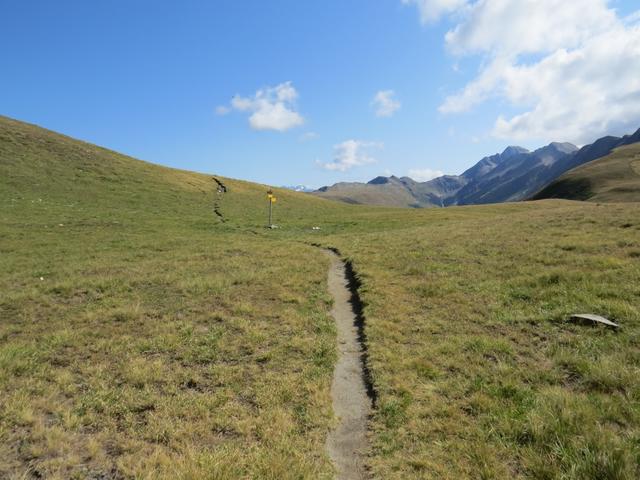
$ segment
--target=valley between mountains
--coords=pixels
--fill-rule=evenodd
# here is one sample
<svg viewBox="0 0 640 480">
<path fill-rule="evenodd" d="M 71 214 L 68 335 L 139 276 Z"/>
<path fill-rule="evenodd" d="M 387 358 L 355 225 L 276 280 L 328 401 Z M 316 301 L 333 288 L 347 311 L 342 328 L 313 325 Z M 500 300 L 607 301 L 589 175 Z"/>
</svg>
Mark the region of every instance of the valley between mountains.
<svg viewBox="0 0 640 480">
<path fill-rule="evenodd" d="M 640 129 L 633 134 L 622 137 L 607 136 L 581 148 L 569 143 L 553 143 L 531 152 L 521 147 L 509 146 L 501 153 L 486 157 L 460 175 L 445 175 L 426 182 L 417 182 L 408 177 L 378 177 L 366 183 L 338 183 L 332 186 L 323 187 L 312 193 L 318 196 L 350 203 L 420 208 L 425 207 L 442 207 L 456 205 L 472 205 L 520 201 L 532 198 L 545 187 L 563 174 L 575 168 L 611 154 L 616 148 L 640 142 Z"/>
<path fill-rule="evenodd" d="M 640 201 L 634 193 L 637 143 L 618 147 L 610 154 L 570 172 L 589 182 L 588 201 L 552 199 L 459 207 L 417 209 L 347 204 L 276 187 L 275 229 L 267 228 L 267 185 L 159 166 L 19 121 L 0 116 L 0 350 L 0 478 L 103 479 L 333 479 L 339 474 L 336 456 L 327 452 L 327 440 L 342 422 L 332 396 L 333 375 L 340 358 L 339 333 L 332 310 L 345 308 L 344 298 L 333 297 L 328 272 L 332 261 L 318 246 L 339 251 L 357 290 L 359 324 L 357 354 L 366 352 L 365 387 L 374 391 L 357 472 L 372 479 L 509 478 L 638 479 L 640 474 Z M 486 184 L 492 186 L 491 171 L 546 156 L 513 151 L 487 162 Z M 566 319 L 583 311 L 601 315 L 621 325 L 619 331 L 573 324 Z M 557 144 L 544 150 L 559 163 L 589 152 Z M 557 196 L 575 193 L 566 177 L 558 177 Z M 615 162 L 612 169 L 597 162 Z"/>
</svg>

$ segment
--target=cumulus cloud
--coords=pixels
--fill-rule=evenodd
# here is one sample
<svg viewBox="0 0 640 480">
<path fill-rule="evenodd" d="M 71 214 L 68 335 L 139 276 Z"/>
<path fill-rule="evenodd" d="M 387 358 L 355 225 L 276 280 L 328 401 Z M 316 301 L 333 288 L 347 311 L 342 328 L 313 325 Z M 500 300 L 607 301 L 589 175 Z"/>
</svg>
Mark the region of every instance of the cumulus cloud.
<svg viewBox="0 0 640 480">
<path fill-rule="evenodd" d="M 334 156 L 331 162 L 321 164 L 323 168 L 333 171 L 345 172 L 355 167 L 371 164 L 377 162 L 374 158 L 370 156 L 370 149 L 382 148 L 382 143 L 370 142 L 350 139 L 334 146 Z"/>
<path fill-rule="evenodd" d="M 478 0 L 465 2 L 450 12 L 455 23 L 446 35 L 445 40 L 448 50 L 455 55 L 482 55 L 482 66 L 475 77 L 456 93 L 447 97 L 440 107 L 441 113 L 450 114 L 467 111 L 484 102 L 492 100 L 504 100 L 519 113 L 497 116 L 492 132 L 494 136 L 507 139 L 569 140 L 575 143 L 585 143 L 604 133 L 623 133 L 637 128 L 640 123 L 640 54 L 640 16 L 639 11 L 621 19 L 606 0 Z"/>
<path fill-rule="evenodd" d="M 222 106 L 217 106 L 215 110 L 217 115 L 223 116 L 231 112 L 231 108 L 226 106 L 220 105 Z"/>
<path fill-rule="evenodd" d="M 614 11 L 608 8 L 606 0 L 479 0 L 465 8 L 458 24 L 446 34 L 446 45 L 456 53 L 490 52 L 494 54 L 515 55 L 526 53 L 551 52 L 561 48 L 574 48 L 597 33 L 609 30 L 616 24 L 616 16 Z"/>
<path fill-rule="evenodd" d="M 408 173 L 409 177 L 419 182 L 424 182 L 443 176 L 444 174 L 442 171 L 429 169 L 428 167 L 423 169 L 410 169 Z"/>
<path fill-rule="evenodd" d="M 305 132 L 304 134 L 300 135 L 299 140 L 303 142 L 314 140 L 318 138 L 319 138 L 319 134 L 313 131 L 308 131 L 310 132 Z"/>
<path fill-rule="evenodd" d="M 444 14 L 452 12 L 466 4 L 466 0 L 402 0 L 402 3 L 408 5 L 415 5 L 418 9 L 422 23 L 428 23 L 433 22 L 437 20 Z"/>
<path fill-rule="evenodd" d="M 218 114 L 225 114 L 230 109 L 242 112 L 250 112 L 249 123 L 254 130 L 268 130 L 285 131 L 303 124 L 305 119 L 296 111 L 296 101 L 299 95 L 290 81 L 275 86 L 259 89 L 252 97 L 234 96 L 229 107 L 217 107 Z"/>
<path fill-rule="evenodd" d="M 615 133 L 627 133 L 640 127 L 640 32 L 640 27 L 631 29 L 617 28 L 588 40 L 579 49 L 571 51 L 559 50 L 536 64 L 514 67 L 503 80 L 506 96 L 513 104 L 533 106 L 523 113 L 507 118 L 501 116 L 497 119 L 493 132 L 497 137 L 519 139 L 532 137 L 554 139 L 568 139 L 580 144 L 590 141 L 606 132 Z"/>
<path fill-rule="evenodd" d="M 401 107 L 401 103 L 395 98 L 395 92 L 392 90 L 383 90 L 376 93 L 371 103 L 374 108 L 375 108 L 377 117 L 390 117 Z"/>
</svg>

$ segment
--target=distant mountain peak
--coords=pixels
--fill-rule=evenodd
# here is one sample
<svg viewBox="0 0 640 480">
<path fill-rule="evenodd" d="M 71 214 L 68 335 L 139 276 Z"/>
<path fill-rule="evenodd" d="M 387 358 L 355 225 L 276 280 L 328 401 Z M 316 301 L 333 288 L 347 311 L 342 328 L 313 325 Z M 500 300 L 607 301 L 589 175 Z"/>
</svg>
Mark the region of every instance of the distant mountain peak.
<svg viewBox="0 0 640 480">
<path fill-rule="evenodd" d="M 502 152 L 501 156 L 507 158 L 517 155 L 527 153 L 529 153 L 529 150 L 525 148 L 518 146 L 509 146 Z"/>
<path fill-rule="evenodd" d="M 392 175 L 387 177 L 385 176 L 378 176 L 366 183 L 373 185 L 380 185 L 390 183 L 396 183 L 401 182 L 402 179 L 401 179 L 394 175 Z"/>
<path fill-rule="evenodd" d="M 304 185 L 284 185 L 280 187 L 288 190 L 292 190 L 298 192 L 306 192 L 306 193 L 310 192 L 315 191 L 315 189 L 311 187 Z"/>
<path fill-rule="evenodd" d="M 390 177 L 380 176 L 378 176 L 368 182 L 367 183 L 371 185 L 379 185 L 389 183 L 390 179 Z"/>
<path fill-rule="evenodd" d="M 411 207 L 420 207 L 480 204 L 522 200 L 530 197 L 564 173 L 578 166 L 609 154 L 614 148 L 640 141 L 640 129 L 631 135 L 627 135 L 622 138 L 610 136 L 601 138 L 579 149 L 571 143 L 553 142 L 532 152 L 520 146 L 508 146 L 502 153 L 486 156 L 458 176 L 453 175 L 443 176 L 424 182 L 416 181 L 408 177 L 379 176 L 366 183 L 338 183 L 331 187 L 324 187 L 315 194 L 351 203 L 365 203 Z"/>
<path fill-rule="evenodd" d="M 547 148 L 550 147 L 560 152 L 568 154 L 579 150 L 577 146 L 568 142 L 553 142 L 549 144 Z"/>
<path fill-rule="evenodd" d="M 627 137 L 628 136 L 623 137 L 623 138 L 625 141 L 625 143 L 633 143 L 640 142 L 640 127 L 635 133 Z"/>
</svg>

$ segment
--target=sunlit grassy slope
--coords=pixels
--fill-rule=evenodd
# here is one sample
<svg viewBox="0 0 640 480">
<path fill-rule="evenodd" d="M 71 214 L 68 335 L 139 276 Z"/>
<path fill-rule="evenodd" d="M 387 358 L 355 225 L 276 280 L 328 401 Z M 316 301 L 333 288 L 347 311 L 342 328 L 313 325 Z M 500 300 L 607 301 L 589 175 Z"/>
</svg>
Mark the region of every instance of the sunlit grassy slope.
<svg viewBox="0 0 640 480">
<path fill-rule="evenodd" d="M 335 355 L 335 331 L 327 312 L 326 259 L 311 242 L 339 248 L 361 277 L 370 367 L 379 398 L 372 420 L 369 464 L 374 478 L 638 478 L 640 457 L 640 205 L 557 201 L 427 210 L 411 210 L 350 206 L 279 189 L 274 213 L 279 229 L 267 230 L 265 186 L 226 179 L 227 193 L 219 196 L 212 177 L 154 166 L 3 118 L 0 127 L 0 291 L 0 478 L 36 473 L 49 478 L 331 478 L 332 472 L 322 445 L 331 422 L 329 388 Z M 574 312 L 602 314 L 621 323 L 621 332 L 571 325 L 564 320 Z M 216 201 L 225 223 L 212 213 Z"/>
<path fill-rule="evenodd" d="M 640 202 L 640 142 L 626 146 L 620 147 L 607 156 L 582 165 L 562 175 L 536 195 L 535 199 L 554 198 L 559 198 L 600 202 Z"/>
<path fill-rule="evenodd" d="M 262 240 L 246 230 L 237 231 L 238 222 L 223 223 L 212 213 L 217 191 L 211 176 L 181 172 L 148 164 L 4 118 L 0 122 L 0 370 L 0 478 L 40 476 L 50 478 L 328 478 L 332 470 L 322 450 L 330 419 L 329 388 L 334 358 L 334 327 L 327 314 L 329 298 L 325 292 L 326 260 L 313 249 L 298 243 Z M 242 182 L 229 182 L 230 195 L 242 198 Z M 282 200 L 292 208 L 295 194 Z"/>
</svg>

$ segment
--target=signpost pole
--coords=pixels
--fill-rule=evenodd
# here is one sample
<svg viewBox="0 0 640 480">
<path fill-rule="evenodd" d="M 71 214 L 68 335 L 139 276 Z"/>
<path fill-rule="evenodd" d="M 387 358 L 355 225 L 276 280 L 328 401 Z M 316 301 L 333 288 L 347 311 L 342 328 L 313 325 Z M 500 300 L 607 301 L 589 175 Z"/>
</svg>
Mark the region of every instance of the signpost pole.
<svg viewBox="0 0 640 480">
<path fill-rule="evenodd" d="M 267 192 L 267 196 L 269 203 L 269 215 L 268 228 L 273 228 L 272 217 L 272 207 L 275 200 L 275 195 L 274 197 L 273 192 L 270 188 Z"/>
</svg>

